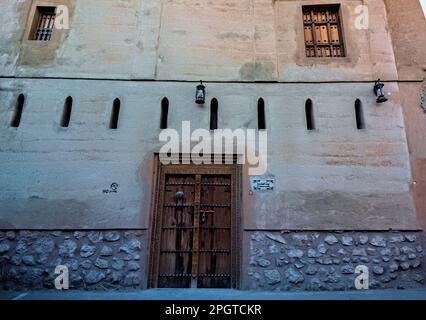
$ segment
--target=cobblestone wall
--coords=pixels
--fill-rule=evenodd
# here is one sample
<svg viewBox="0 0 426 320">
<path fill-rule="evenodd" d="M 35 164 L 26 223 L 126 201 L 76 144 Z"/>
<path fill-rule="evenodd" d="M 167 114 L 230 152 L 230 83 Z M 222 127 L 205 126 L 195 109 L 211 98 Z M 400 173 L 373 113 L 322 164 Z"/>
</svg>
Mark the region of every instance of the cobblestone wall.
<svg viewBox="0 0 426 320">
<path fill-rule="evenodd" d="M 347 290 L 354 289 L 355 269 L 357 265 L 366 265 L 369 270 L 370 289 L 387 288 L 411 288 L 424 286 L 425 266 L 423 253 L 425 238 L 424 233 L 416 232 L 276 232 L 256 231 L 249 233 L 250 241 L 250 260 L 248 268 L 247 289 L 270 290 Z M 0 290 L 41 289 L 54 289 L 55 267 L 59 265 L 67 265 L 70 272 L 70 289 L 105 290 L 139 288 L 145 288 L 143 273 L 146 271 L 143 263 L 146 250 L 146 243 L 144 231 L 140 230 L 120 231 L 0 231 Z"/>
<path fill-rule="evenodd" d="M 32 231 L 0 231 L 0 289 L 7 290 L 54 288 L 54 280 L 57 276 L 54 272 L 56 265 L 66 265 L 69 269 L 69 275 L 70 289 L 76 288 L 80 289 L 97 290 L 128 288 L 143 288 L 142 271 L 144 267 L 141 262 L 144 243 L 144 233 L 140 230 L 129 230 L 127 231 Z"/>
<path fill-rule="evenodd" d="M 250 289 L 275 290 L 348 290 L 355 289 L 354 280 L 359 275 L 354 273 L 357 265 L 367 265 L 369 272 L 369 289 L 388 288 L 397 288 L 401 289 L 424 286 L 424 265 L 423 258 L 424 234 L 413 232 L 346 232 L 336 233 L 314 232 L 259 232 L 250 233 L 250 261 L 248 272 Z"/>
</svg>

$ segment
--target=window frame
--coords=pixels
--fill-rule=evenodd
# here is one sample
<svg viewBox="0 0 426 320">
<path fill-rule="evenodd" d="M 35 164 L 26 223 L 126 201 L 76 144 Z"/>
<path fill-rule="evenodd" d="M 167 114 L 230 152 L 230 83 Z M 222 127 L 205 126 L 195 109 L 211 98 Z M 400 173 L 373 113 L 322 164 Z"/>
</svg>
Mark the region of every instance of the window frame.
<svg viewBox="0 0 426 320">
<path fill-rule="evenodd" d="M 27 41 L 38 43 L 48 43 L 52 41 L 54 36 L 55 25 L 56 15 L 56 11 L 57 5 L 52 5 L 36 4 L 33 11 L 30 16 L 30 26 L 28 34 L 26 37 Z M 41 39 L 37 39 L 36 34 L 41 21 L 43 15 L 49 13 L 54 15 L 53 24 L 51 28 L 50 35 L 49 39 L 45 40 Z"/>
<path fill-rule="evenodd" d="M 308 62 L 317 61 L 347 61 L 349 58 L 348 46 L 346 41 L 344 23 L 342 5 L 339 3 L 332 3 L 330 4 L 315 4 L 303 5 L 300 7 L 301 13 L 301 22 L 303 37 L 302 41 L 303 55 L 304 59 Z M 341 50 L 343 50 L 343 55 L 339 56 L 332 56 L 334 55 L 326 56 L 307 56 L 307 45 L 306 41 L 304 13 L 308 10 L 315 10 L 319 11 L 322 9 L 328 10 L 332 7 L 337 13 L 337 21 L 340 43 Z M 331 22 L 327 21 L 327 30 L 328 38 L 331 39 L 330 28 L 330 23 Z M 316 55 L 318 45 L 314 40 L 313 45 Z M 312 31 L 313 38 L 315 38 L 315 33 L 316 32 Z M 314 26 L 315 22 L 311 21 L 311 25 Z M 332 49 L 333 44 L 330 43 L 329 45 Z"/>
</svg>

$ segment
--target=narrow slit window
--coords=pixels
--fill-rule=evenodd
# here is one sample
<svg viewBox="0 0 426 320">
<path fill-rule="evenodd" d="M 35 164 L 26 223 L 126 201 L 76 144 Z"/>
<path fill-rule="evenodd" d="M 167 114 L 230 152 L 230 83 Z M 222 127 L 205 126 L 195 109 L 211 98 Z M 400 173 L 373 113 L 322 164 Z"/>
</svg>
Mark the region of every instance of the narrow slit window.
<svg viewBox="0 0 426 320">
<path fill-rule="evenodd" d="M 264 100 L 263 98 L 259 98 L 257 106 L 258 118 L 258 129 L 261 130 L 265 130 L 266 128 L 265 109 L 265 105 Z"/>
<path fill-rule="evenodd" d="M 110 124 L 109 128 L 112 129 L 116 129 L 118 128 L 119 112 L 120 114 L 121 103 L 120 99 L 116 98 L 113 103 L 112 111 L 111 113 Z"/>
<path fill-rule="evenodd" d="M 355 102 L 355 108 L 356 122 L 357 128 L 358 130 L 362 130 L 366 128 L 365 121 L 364 117 L 362 104 L 360 100 L 358 98 Z"/>
<path fill-rule="evenodd" d="M 214 130 L 218 129 L 218 102 L 216 98 L 213 98 L 211 102 L 210 111 L 210 130 Z"/>
<path fill-rule="evenodd" d="M 71 117 L 73 102 L 73 98 L 69 96 L 69 97 L 66 98 L 64 106 L 60 124 L 61 127 L 65 127 L 65 128 L 69 127 Z"/>
<path fill-rule="evenodd" d="M 306 121 L 307 125 L 307 130 L 315 130 L 314 112 L 313 108 L 313 104 L 311 99 L 308 99 L 305 104 Z"/>
<path fill-rule="evenodd" d="M 54 26 L 56 15 L 55 11 L 57 7 L 44 7 L 38 6 L 36 9 L 29 40 L 42 41 L 50 41 L 52 37 Z"/>
<path fill-rule="evenodd" d="M 20 124 L 23 110 L 24 105 L 25 101 L 25 96 L 22 94 L 21 93 L 18 97 L 15 109 L 11 123 L 11 127 L 13 127 L 18 128 Z"/>
<path fill-rule="evenodd" d="M 163 98 L 161 104 L 161 116 L 160 129 L 167 129 L 168 127 L 168 119 L 169 105 L 169 101 L 167 98 Z"/>
</svg>

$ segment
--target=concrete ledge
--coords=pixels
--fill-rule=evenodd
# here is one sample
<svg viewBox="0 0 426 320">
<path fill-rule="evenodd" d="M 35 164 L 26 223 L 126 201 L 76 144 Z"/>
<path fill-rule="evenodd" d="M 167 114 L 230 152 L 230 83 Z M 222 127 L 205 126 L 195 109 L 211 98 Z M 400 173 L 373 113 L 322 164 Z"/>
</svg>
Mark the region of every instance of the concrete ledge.
<svg viewBox="0 0 426 320">
<path fill-rule="evenodd" d="M 244 300 L 426 300 L 426 287 L 418 289 L 402 290 L 374 290 L 352 291 L 326 292 L 268 292 L 229 290 L 215 289 L 154 289 L 138 291 L 114 292 L 76 291 L 40 291 L 8 292 L 0 291 L 0 300 L 142 300 Z"/>
</svg>

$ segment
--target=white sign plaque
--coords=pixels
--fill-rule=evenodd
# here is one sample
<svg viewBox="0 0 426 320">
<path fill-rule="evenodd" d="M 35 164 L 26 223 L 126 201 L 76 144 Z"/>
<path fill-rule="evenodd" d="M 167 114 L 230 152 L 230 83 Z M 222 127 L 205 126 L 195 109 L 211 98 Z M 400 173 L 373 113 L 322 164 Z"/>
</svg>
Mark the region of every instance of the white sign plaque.
<svg viewBox="0 0 426 320">
<path fill-rule="evenodd" d="M 254 179 L 253 177 L 251 181 L 252 183 L 252 190 L 257 191 L 270 191 L 274 190 L 275 177 L 255 177 Z"/>
</svg>

